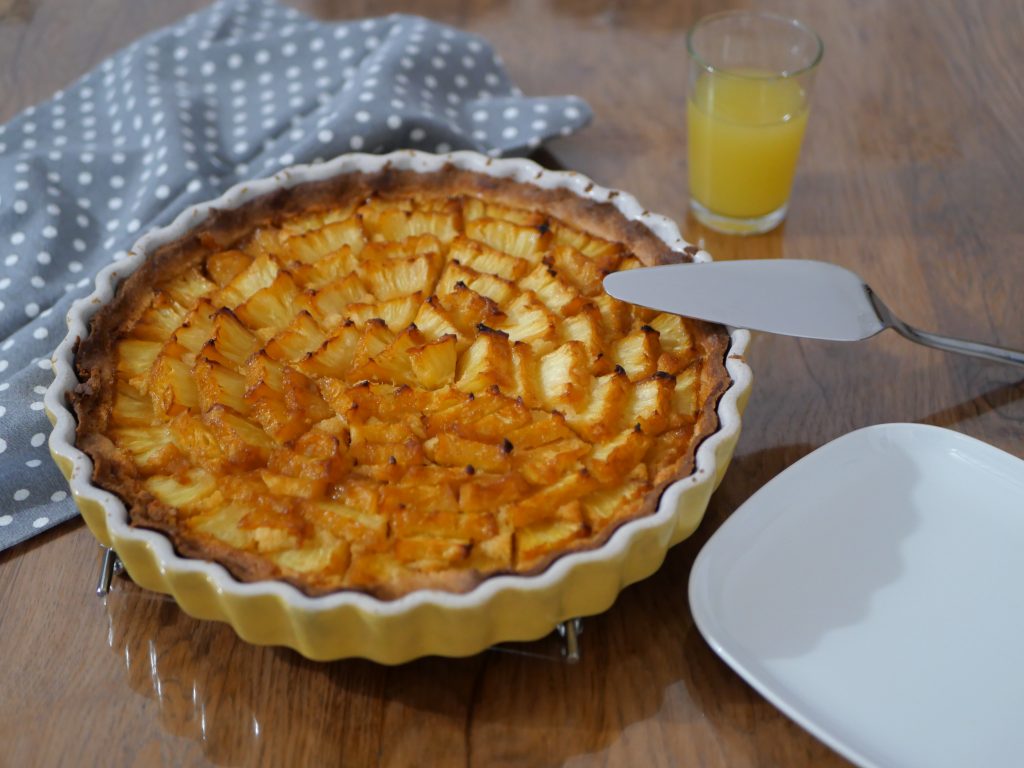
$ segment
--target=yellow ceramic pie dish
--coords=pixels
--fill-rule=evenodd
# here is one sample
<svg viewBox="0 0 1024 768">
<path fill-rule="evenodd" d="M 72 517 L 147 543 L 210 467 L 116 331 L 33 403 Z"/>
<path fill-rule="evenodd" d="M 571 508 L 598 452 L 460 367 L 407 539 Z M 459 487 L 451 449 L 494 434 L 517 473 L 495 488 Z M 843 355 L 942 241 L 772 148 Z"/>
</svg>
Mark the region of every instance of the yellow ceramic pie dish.
<svg viewBox="0 0 1024 768">
<path fill-rule="evenodd" d="M 96 310 L 110 302 L 119 283 L 159 247 L 178 240 L 216 211 L 230 211 L 279 191 L 356 174 L 374 174 L 386 170 L 427 175 L 449 168 L 515 182 L 613 207 L 631 225 L 640 226 L 673 251 L 693 254 L 671 221 L 644 211 L 631 196 L 602 188 L 578 174 L 548 171 L 526 160 L 495 160 L 471 152 L 440 156 L 404 151 L 385 156 L 347 155 L 325 164 L 288 169 L 272 178 L 236 186 L 216 201 L 189 208 L 169 226 L 145 236 L 128 257 L 100 272 L 95 293 L 75 303 L 68 315 L 69 333 L 53 356 L 55 379 L 44 398 L 54 428 L 49 446 L 90 529 L 103 544 L 114 547 L 138 585 L 172 595 L 191 616 L 229 622 L 243 639 L 255 643 L 291 646 L 309 658 L 322 660 L 358 656 L 395 664 L 423 655 L 467 656 L 497 642 L 536 639 L 566 619 L 606 611 L 623 587 L 651 574 L 661 563 L 667 548 L 693 533 L 727 465 L 739 434 L 740 414 L 749 391 L 750 371 L 741 357 L 749 337 L 744 331 L 732 331 L 724 365 L 731 383 L 717 404 L 718 428 L 697 447 L 693 472 L 665 488 L 655 512 L 623 523 L 600 547 L 567 553 L 537 574 L 491 576 L 464 593 L 422 588 L 388 601 L 352 590 L 312 596 L 281 580 L 237 581 L 221 564 L 180 556 L 164 533 L 130 525 L 128 511 L 119 497 L 93 484 L 93 461 L 75 446 L 75 420 L 66 398 L 81 385 L 75 373 L 75 352 Z"/>
</svg>

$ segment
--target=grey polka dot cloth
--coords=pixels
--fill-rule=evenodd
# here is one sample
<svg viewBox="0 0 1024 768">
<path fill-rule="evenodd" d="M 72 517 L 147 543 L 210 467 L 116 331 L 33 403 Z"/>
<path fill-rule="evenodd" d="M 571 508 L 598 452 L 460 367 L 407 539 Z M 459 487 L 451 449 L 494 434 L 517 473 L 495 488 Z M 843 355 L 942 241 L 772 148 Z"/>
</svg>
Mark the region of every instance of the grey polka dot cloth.
<svg viewBox="0 0 1024 768">
<path fill-rule="evenodd" d="M 167 223 L 185 206 L 216 196 L 240 180 L 269 175 L 289 164 L 322 160 L 352 150 L 379 152 L 408 147 L 443 153 L 455 149 L 473 149 L 497 155 L 525 153 L 550 137 L 570 134 L 591 119 L 587 105 L 575 97 L 527 98 L 510 82 L 496 54 L 484 40 L 418 17 L 399 15 L 342 23 L 321 23 L 268 0 L 226 0 L 136 42 L 45 103 L 28 109 L 0 129 L 0 550 L 11 546 L 78 514 L 45 445 L 50 429 L 41 397 L 51 378 L 49 354 L 66 332 L 64 316 L 72 300 L 88 292 L 96 271 L 125 253 L 146 229 Z"/>
</svg>

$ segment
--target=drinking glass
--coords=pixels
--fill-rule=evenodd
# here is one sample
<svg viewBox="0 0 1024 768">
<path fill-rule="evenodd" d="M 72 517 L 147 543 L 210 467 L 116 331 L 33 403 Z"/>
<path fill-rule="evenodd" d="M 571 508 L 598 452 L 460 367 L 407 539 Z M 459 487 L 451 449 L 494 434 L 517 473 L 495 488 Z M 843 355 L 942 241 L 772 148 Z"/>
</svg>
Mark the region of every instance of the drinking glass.
<svg viewBox="0 0 1024 768">
<path fill-rule="evenodd" d="M 815 73 L 824 51 L 819 36 L 802 22 L 770 13 L 753 11 L 728 11 L 703 18 L 689 32 L 688 160 L 691 208 L 699 221 L 717 231 L 738 234 L 758 234 L 772 229 L 784 219 L 809 111 L 809 98 Z"/>
</svg>

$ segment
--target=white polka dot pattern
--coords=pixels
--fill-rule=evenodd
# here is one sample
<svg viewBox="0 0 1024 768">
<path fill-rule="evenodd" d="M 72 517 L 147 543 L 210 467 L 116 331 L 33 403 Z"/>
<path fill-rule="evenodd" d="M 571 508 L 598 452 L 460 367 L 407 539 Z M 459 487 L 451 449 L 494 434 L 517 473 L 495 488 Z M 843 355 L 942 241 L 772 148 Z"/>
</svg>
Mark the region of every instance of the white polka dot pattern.
<svg viewBox="0 0 1024 768">
<path fill-rule="evenodd" d="M 214 197 L 244 178 L 267 175 L 293 163 L 305 163 L 351 151 L 382 152 L 404 147 L 444 153 L 456 149 L 475 149 L 495 156 L 527 153 L 547 138 L 572 133 L 591 119 L 588 105 L 574 97 L 524 98 L 509 80 L 496 54 L 485 41 L 419 17 L 399 15 L 342 23 L 320 23 L 270 0 L 222 0 L 176 25 L 136 41 L 47 102 L 30 108 L 0 128 L 0 456 L 0 551 L 76 515 L 63 479 L 47 456 L 46 435 L 50 432 L 41 397 L 50 379 L 49 352 L 66 331 L 63 318 L 72 300 L 86 293 L 101 266 L 123 257 L 143 232 L 169 222 L 184 206 Z"/>
</svg>

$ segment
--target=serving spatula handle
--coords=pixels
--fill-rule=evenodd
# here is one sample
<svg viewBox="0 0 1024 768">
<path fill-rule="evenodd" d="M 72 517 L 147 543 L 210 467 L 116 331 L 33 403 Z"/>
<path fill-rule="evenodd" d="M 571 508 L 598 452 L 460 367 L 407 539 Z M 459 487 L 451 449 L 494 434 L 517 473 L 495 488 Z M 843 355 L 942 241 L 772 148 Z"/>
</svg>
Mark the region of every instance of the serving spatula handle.
<svg viewBox="0 0 1024 768">
<path fill-rule="evenodd" d="M 906 323 L 894 315 L 869 288 L 869 296 L 880 318 L 887 327 L 891 328 L 907 339 L 922 345 L 942 350 L 984 359 L 991 361 L 1011 364 L 1024 367 L 1024 351 L 1016 350 L 984 343 L 954 338 L 932 333 L 918 329 Z"/>
</svg>

